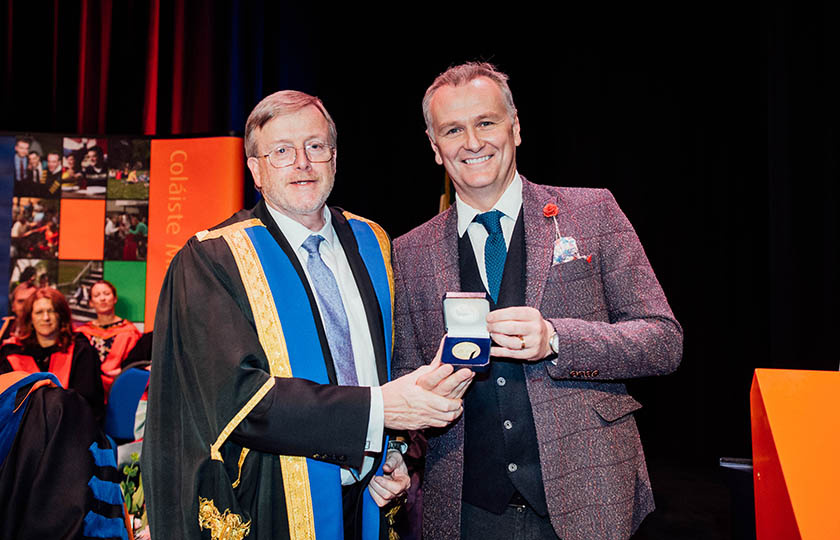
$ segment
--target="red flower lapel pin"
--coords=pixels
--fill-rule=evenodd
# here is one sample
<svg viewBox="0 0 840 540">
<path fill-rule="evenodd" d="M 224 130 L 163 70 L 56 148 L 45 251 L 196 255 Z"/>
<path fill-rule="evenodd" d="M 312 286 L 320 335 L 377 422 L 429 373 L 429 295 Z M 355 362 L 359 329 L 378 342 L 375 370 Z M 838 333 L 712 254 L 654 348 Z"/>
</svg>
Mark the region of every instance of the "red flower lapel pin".
<svg viewBox="0 0 840 540">
<path fill-rule="evenodd" d="M 550 218 L 554 221 L 555 233 L 554 251 L 552 259 L 552 265 L 560 264 L 579 259 L 583 259 L 591 263 L 592 254 L 585 256 L 580 255 L 576 240 L 572 237 L 563 237 L 560 232 L 558 223 L 556 217 L 559 213 L 559 209 L 557 205 L 553 203 L 547 203 L 543 209 L 543 214 L 546 218 Z"/>
</svg>

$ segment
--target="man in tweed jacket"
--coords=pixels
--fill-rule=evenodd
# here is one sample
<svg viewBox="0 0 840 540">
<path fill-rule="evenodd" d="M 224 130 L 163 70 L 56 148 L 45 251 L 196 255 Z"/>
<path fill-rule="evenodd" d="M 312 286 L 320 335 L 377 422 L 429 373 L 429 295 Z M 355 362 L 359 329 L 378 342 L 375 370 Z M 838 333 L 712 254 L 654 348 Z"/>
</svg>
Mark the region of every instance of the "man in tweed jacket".
<svg viewBox="0 0 840 540">
<path fill-rule="evenodd" d="M 568 540 L 621 539 L 630 537 L 654 505 L 643 453 L 632 412 L 642 406 L 626 393 L 624 379 L 670 373 L 676 369 L 682 356 L 682 329 L 674 317 L 633 229 L 608 190 L 562 188 L 532 184 L 516 173 L 515 151 L 520 142 L 520 126 L 506 77 L 489 64 L 468 64 L 450 68 L 429 87 L 423 102 L 428 134 L 437 162 L 444 165 L 457 191 L 456 205 L 395 241 L 396 313 L 395 377 L 409 372 L 433 358 L 445 330 L 440 299 L 449 291 L 486 291 L 493 300 L 487 325 L 494 342 L 490 372 L 476 376 L 466 394 L 463 419 L 447 428 L 424 433 L 428 441 L 424 490 L 423 532 L 426 540 L 457 538 L 562 538 Z M 504 235 L 506 254 L 501 282 L 484 257 L 492 251 L 490 236 L 500 234 Z M 496 210 L 501 212 L 496 229 L 472 218 Z"/>
</svg>

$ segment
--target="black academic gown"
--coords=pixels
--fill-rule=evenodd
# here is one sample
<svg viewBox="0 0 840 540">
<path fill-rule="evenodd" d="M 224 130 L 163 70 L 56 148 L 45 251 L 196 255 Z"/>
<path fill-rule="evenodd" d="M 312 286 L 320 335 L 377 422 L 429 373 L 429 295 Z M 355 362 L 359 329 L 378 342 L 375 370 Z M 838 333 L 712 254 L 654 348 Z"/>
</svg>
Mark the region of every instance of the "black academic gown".
<svg viewBox="0 0 840 540">
<path fill-rule="evenodd" d="M 363 463 L 371 394 L 367 388 L 336 386 L 334 370 L 316 303 L 296 256 L 261 201 L 253 210 L 239 212 L 216 228 L 259 217 L 297 269 L 309 294 L 310 306 L 300 306 L 302 317 L 314 311 L 321 351 L 333 384 L 323 385 L 296 378 L 277 378 L 274 385 L 241 422 L 221 448 L 224 463 L 209 459 L 209 449 L 221 432 L 270 377 L 266 356 L 259 341 L 252 311 L 232 253 L 223 238 L 200 241 L 194 236 L 172 261 L 163 285 L 156 314 L 146 430 L 142 458 L 142 473 L 153 538 L 209 539 L 209 533 L 198 529 L 198 497 L 211 498 L 219 514 L 229 510 L 251 520 L 249 540 L 289 538 L 287 510 L 280 464 L 277 455 L 304 456 L 358 469 Z M 346 219 L 337 210 L 332 211 L 333 224 L 357 281 L 367 314 L 381 383 L 386 381 L 385 343 L 380 313 L 371 282 Z M 250 450 L 240 467 L 243 447 Z"/>
<path fill-rule="evenodd" d="M 99 356 L 83 334 L 74 332 L 73 337 L 72 366 L 67 387 L 74 390 L 87 400 L 93 411 L 98 422 L 102 424 L 105 417 L 105 395 L 102 383 Z M 12 354 L 34 357 L 40 354 L 42 356 L 51 355 L 58 350 L 57 346 L 51 347 L 47 350 L 35 344 L 27 346 L 17 342 L 7 342 L 0 347 L 0 374 L 14 371 L 7 357 Z"/>
<path fill-rule="evenodd" d="M 82 539 L 96 537 L 97 533 L 86 534 L 85 519 L 91 512 L 111 521 L 114 527 L 121 527 L 125 535 L 125 519 L 122 499 L 111 504 L 96 499 L 89 485 L 93 478 L 118 485 L 121 479 L 115 464 L 96 463 L 90 448 L 95 444 L 101 450 L 112 449 L 112 444 L 101 430 L 99 422 L 85 399 L 74 391 L 50 386 L 37 389 L 29 395 L 21 423 L 8 456 L 0 465 L 0 539 L 39 540 L 47 538 Z M 32 384 L 18 391 L 18 403 L 23 400 Z"/>
</svg>

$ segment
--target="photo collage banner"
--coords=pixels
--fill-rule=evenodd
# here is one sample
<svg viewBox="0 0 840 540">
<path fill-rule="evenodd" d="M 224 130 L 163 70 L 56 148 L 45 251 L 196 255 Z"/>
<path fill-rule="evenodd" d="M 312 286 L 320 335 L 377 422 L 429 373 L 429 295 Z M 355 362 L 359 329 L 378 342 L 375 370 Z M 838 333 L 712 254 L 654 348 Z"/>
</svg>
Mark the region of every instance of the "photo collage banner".
<svg viewBox="0 0 840 540">
<path fill-rule="evenodd" d="M 188 139 L 159 139 L 120 137 L 87 137 L 37 133 L 18 133 L 0 135 L 0 206 L 0 250 L 8 254 L 8 277 L 6 293 L 0 296 L 4 314 L 8 312 L 8 293 L 22 282 L 57 288 L 68 298 L 75 322 L 82 323 L 97 317 L 90 303 L 90 285 L 103 278 L 114 284 L 118 292 L 117 314 L 150 330 L 159 289 L 171 256 L 195 233 L 228 217 L 242 206 L 244 166 L 241 138 L 228 137 Z"/>
</svg>

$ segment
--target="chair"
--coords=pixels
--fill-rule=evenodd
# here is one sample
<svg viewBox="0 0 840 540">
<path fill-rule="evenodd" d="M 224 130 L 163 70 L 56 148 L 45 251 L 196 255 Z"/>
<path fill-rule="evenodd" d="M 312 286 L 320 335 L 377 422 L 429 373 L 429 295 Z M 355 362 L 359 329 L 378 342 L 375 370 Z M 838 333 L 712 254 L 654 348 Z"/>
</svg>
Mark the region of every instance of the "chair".
<svg viewBox="0 0 840 540">
<path fill-rule="evenodd" d="M 106 434 L 113 438 L 119 443 L 135 440 L 134 434 L 135 418 L 138 404 L 147 387 L 150 375 L 148 370 L 135 367 L 129 367 L 121 372 L 119 376 L 115 379 L 110 391 L 106 412 L 105 429 Z"/>
</svg>

